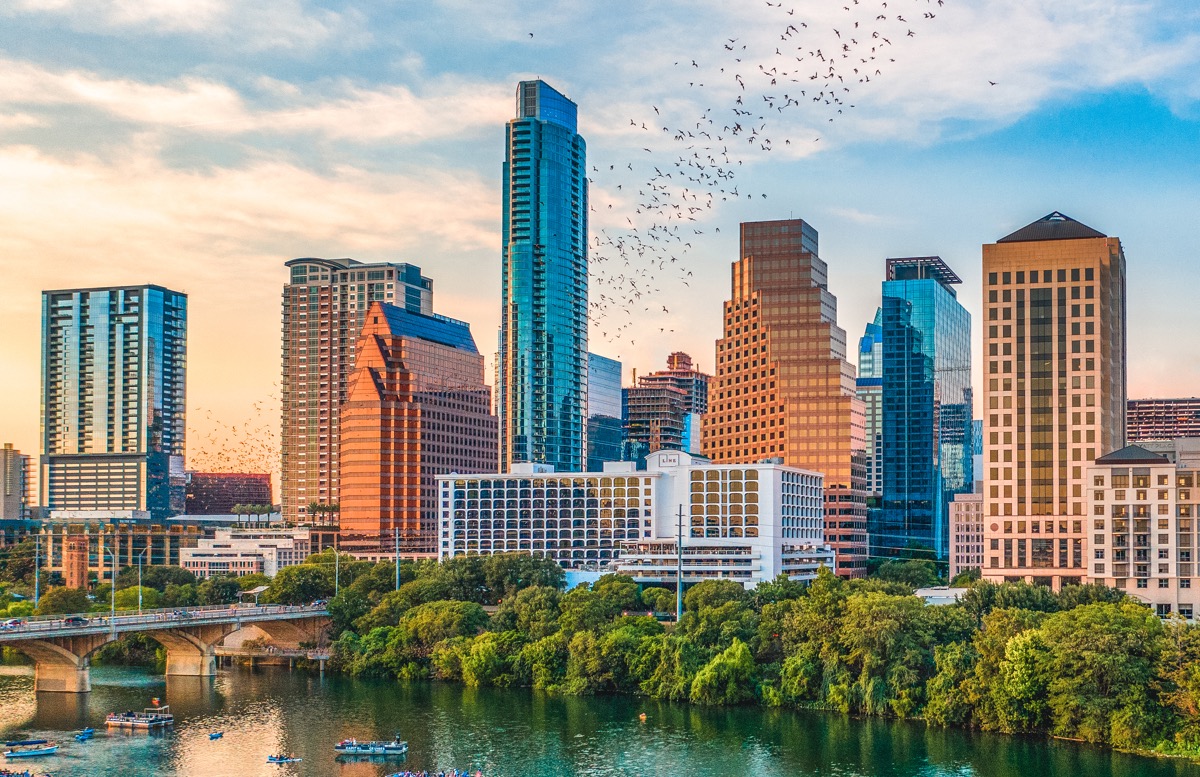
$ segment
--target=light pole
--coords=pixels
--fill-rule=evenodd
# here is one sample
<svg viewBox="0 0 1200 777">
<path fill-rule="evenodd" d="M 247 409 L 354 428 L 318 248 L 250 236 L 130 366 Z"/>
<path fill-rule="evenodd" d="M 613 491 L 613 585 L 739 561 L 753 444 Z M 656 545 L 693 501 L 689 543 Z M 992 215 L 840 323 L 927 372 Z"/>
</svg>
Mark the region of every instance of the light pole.
<svg viewBox="0 0 1200 777">
<path fill-rule="evenodd" d="M 105 547 L 105 553 L 109 556 L 112 561 L 112 566 L 110 570 L 110 630 L 115 631 L 115 594 L 117 557 L 110 548 Z"/>
<path fill-rule="evenodd" d="M 142 612 L 143 597 L 142 586 L 142 560 L 149 547 L 147 547 L 138 554 L 138 610 L 139 616 Z M 149 538 L 146 539 L 149 543 Z"/>
<path fill-rule="evenodd" d="M 34 602 L 34 607 L 37 608 L 40 591 L 40 534 L 35 535 L 35 579 Z"/>
<path fill-rule="evenodd" d="M 678 624 L 682 616 L 683 604 L 683 507 L 681 503 L 678 510 L 677 563 L 677 598 L 676 623 Z"/>
<path fill-rule="evenodd" d="M 340 559 L 340 552 L 335 544 L 334 548 L 335 552 L 335 598 L 338 594 L 339 590 Z"/>
</svg>

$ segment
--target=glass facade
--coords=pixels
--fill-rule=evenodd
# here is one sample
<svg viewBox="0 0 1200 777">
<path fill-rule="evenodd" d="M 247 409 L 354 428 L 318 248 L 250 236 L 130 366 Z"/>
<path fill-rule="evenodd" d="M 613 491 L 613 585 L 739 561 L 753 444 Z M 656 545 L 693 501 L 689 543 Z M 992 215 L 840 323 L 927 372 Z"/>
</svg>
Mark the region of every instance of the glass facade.
<svg viewBox="0 0 1200 777">
<path fill-rule="evenodd" d="M 550 464 L 558 471 L 579 471 L 586 462 L 588 356 L 587 348 L 588 306 L 586 146 L 576 129 L 576 105 L 542 81 L 526 81 L 517 86 L 517 117 L 508 123 L 506 153 L 503 171 L 502 272 L 502 304 L 497 376 L 497 408 L 500 419 L 500 467 L 507 471 L 515 461 Z"/>
<path fill-rule="evenodd" d="M 817 256 L 817 230 L 800 219 L 742 223 L 740 260 L 733 264 L 731 299 L 724 304 L 724 335 L 716 344 L 716 371 L 709 397 L 709 410 L 703 419 L 703 449 L 713 463 L 742 463 L 781 458 L 783 465 L 823 473 L 825 490 L 825 537 L 836 553 L 836 573 L 846 577 L 864 577 L 868 550 L 865 481 L 864 410 L 856 394 L 855 367 L 848 361 L 846 333 L 836 323 L 837 298 L 829 291 L 827 264 Z"/>
<path fill-rule="evenodd" d="M 888 279 L 883 284 L 882 328 L 883 342 L 882 383 L 883 489 L 882 510 L 874 513 L 870 531 L 873 555 L 898 556 L 907 548 L 918 546 L 932 550 L 938 560 L 949 559 L 949 506 L 954 495 L 973 490 L 973 470 L 971 360 L 971 318 L 957 299 L 952 285 L 962 282 L 939 257 L 888 260 Z"/>
<path fill-rule="evenodd" d="M 42 390 L 41 505 L 50 510 L 101 511 L 147 510 L 156 521 L 184 512 L 184 476 L 187 295 L 154 286 L 43 291 L 42 332 Z"/>
<path fill-rule="evenodd" d="M 604 462 L 620 461 L 625 438 L 622 410 L 621 362 L 589 352 L 588 359 L 587 405 L 588 409 L 587 434 L 587 471 L 602 471 Z"/>
<path fill-rule="evenodd" d="M 882 390 L 883 344 L 882 309 L 878 309 L 873 321 L 867 325 L 864 335 L 859 341 L 858 374 L 856 381 L 857 395 L 864 405 L 865 414 L 868 509 L 876 509 L 882 493 L 883 440 L 882 431 Z"/>
</svg>

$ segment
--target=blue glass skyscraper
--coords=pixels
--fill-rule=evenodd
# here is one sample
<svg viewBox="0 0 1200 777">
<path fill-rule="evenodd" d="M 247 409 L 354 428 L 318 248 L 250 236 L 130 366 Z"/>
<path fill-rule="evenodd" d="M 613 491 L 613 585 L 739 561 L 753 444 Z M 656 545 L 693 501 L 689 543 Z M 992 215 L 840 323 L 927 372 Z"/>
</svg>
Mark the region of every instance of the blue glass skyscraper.
<svg viewBox="0 0 1200 777">
<path fill-rule="evenodd" d="M 882 299 L 883 370 L 882 368 L 883 502 L 869 529 L 873 555 L 894 556 L 918 545 L 929 549 L 939 560 L 948 558 L 949 532 L 949 503 L 953 495 L 973 489 L 972 439 L 971 316 L 958 301 L 953 286 L 962 281 L 939 257 L 888 259 Z"/>
<path fill-rule="evenodd" d="M 557 471 L 581 471 L 586 458 L 588 292 L 586 147 L 576 125 L 576 104 L 540 80 L 519 83 L 516 96 L 516 118 L 508 122 L 504 180 L 502 240 L 502 306 L 497 375 L 497 407 L 500 425 L 500 466 L 506 471 L 514 461 L 552 464 Z"/>
<path fill-rule="evenodd" d="M 588 416 L 587 421 L 587 455 L 586 470 L 592 472 L 602 471 L 604 462 L 620 461 L 625 439 L 622 405 L 621 362 L 598 354 L 589 353 L 587 397 Z"/>
</svg>

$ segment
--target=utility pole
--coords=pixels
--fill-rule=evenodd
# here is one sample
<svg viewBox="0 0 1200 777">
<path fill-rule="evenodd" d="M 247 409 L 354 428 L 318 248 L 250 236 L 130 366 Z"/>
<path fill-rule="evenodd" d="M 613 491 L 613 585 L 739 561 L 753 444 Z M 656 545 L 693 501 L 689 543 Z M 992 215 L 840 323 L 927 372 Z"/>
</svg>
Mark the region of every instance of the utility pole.
<svg viewBox="0 0 1200 777">
<path fill-rule="evenodd" d="M 677 558 L 677 597 L 676 624 L 681 620 L 683 609 L 683 507 L 681 503 L 678 512 Z"/>
<path fill-rule="evenodd" d="M 395 551 L 395 589 L 398 590 L 401 583 L 400 560 L 400 550 L 398 528 L 394 526 L 393 529 L 394 533 Z"/>
<path fill-rule="evenodd" d="M 339 590 L 340 564 L 340 552 L 335 544 L 334 551 L 335 549 L 335 598 L 338 594 Z"/>
<path fill-rule="evenodd" d="M 139 616 L 142 612 L 143 599 L 142 584 L 142 571 L 143 557 L 149 548 L 148 545 L 138 556 L 138 610 Z M 152 541 L 149 535 L 147 535 L 147 543 Z"/>
<path fill-rule="evenodd" d="M 35 579 L 34 602 L 34 607 L 37 607 L 40 591 L 40 533 L 35 536 Z"/>
</svg>

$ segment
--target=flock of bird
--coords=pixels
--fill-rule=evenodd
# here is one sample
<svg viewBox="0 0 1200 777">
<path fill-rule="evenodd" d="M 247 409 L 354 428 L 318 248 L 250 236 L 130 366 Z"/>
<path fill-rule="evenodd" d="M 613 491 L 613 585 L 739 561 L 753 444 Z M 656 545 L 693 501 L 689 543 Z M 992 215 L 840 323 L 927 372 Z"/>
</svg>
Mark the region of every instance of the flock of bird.
<svg viewBox="0 0 1200 777">
<path fill-rule="evenodd" d="M 272 393 L 264 399 L 253 403 L 251 413 L 239 423 L 227 424 L 209 408 L 199 407 L 194 408 L 192 418 L 204 420 L 199 424 L 189 424 L 187 461 L 189 469 L 208 472 L 235 472 L 270 473 L 277 484 L 280 465 L 280 420 L 277 393 Z"/>
<path fill-rule="evenodd" d="M 600 185 L 607 196 L 602 200 L 593 196 L 591 221 L 607 224 L 593 231 L 589 247 L 591 278 L 589 313 L 593 328 L 605 342 L 626 341 L 636 346 L 636 334 L 657 334 L 643 323 L 648 314 L 659 319 L 658 335 L 672 334 L 670 309 L 655 296 L 667 282 L 691 288 L 694 275 L 685 258 L 722 202 L 766 199 L 766 193 L 750 190 L 738 179 L 745 166 L 773 155 L 799 156 L 807 152 L 801 145 L 819 143 L 823 129 L 856 107 L 855 92 L 885 77 L 901 43 L 916 36 L 921 26 L 937 18 L 946 0 L 829 0 L 842 8 L 835 22 L 809 20 L 789 2 L 760 0 L 761 20 L 749 6 L 738 17 L 750 27 L 765 23 L 776 34 L 763 36 L 757 29 L 728 33 L 711 51 L 674 62 L 673 67 L 688 91 L 687 100 L 669 99 L 649 106 L 644 115 L 629 118 L 626 129 L 643 140 L 623 163 L 591 166 L 589 183 Z M 707 106 L 685 121 L 666 108 L 683 102 Z"/>
</svg>

